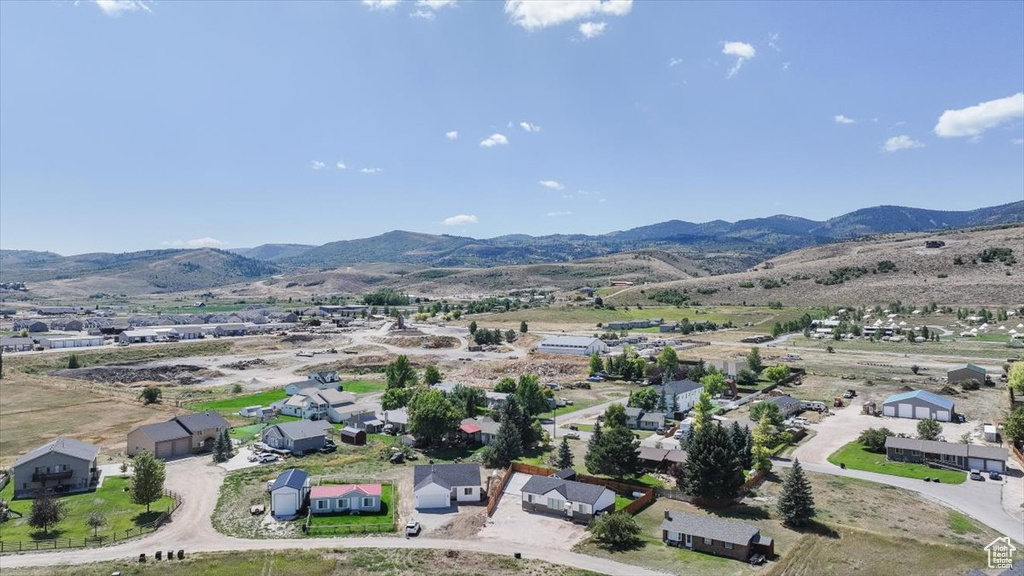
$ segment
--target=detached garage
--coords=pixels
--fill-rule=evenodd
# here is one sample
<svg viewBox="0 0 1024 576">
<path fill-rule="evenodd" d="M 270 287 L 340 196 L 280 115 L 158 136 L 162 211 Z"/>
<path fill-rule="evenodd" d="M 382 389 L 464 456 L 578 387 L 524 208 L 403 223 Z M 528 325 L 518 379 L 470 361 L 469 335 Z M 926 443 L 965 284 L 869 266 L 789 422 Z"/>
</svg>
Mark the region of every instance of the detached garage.
<svg viewBox="0 0 1024 576">
<path fill-rule="evenodd" d="M 308 474 L 300 469 L 288 469 L 280 474 L 270 487 L 271 507 L 271 514 L 275 517 L 287 518 L 296 516 L 301 509 L 305 506 L 305 502 L 310 490 L 310 485 Z"/>
<path fill-rule="evenodd" d="M 883 416 L 917 419 L 933 419 L 943 422 L 950 422 L 954 413 L 954 404 L 952 400 L 924 390 L 916 390 L 899 394 L 888 397 L 883 404 Z"/>
<path fill-rule="evenodd" d="M 167 422 L 141 426 L 131 431 L 127 437 L 127 455 L 133 456 L 142 451 L 148 451 L 161 460 L 190 455 L 191 451 L 191 435 L 175 421 L 171 420 Z"/>
</svg>

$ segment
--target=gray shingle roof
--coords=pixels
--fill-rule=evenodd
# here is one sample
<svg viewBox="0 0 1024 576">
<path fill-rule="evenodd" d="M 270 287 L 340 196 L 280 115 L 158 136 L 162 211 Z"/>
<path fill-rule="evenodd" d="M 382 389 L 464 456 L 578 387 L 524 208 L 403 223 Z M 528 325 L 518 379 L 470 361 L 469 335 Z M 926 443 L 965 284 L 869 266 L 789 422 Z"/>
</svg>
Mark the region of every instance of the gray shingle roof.
<svg viewBox="0 0 1024 576">
<path fill-rule="evenodd" d="M 414 467 L 414 489 L 418 489 L 431 483 L 436 483 L 447 488 L 462 486 L 481 486 L 480 468 L 478 464 L 439 464 L 437 465 L 418 465 Z"/>
<path fill-rule="evenodd" d="M 174 419 L 190 432 L 213 428 L 225 428 L 229 427 L 229 423 L 219 414 L 215 412 L 205 412 L 178 416 Z"/>
<path fill-rule="evenodd" d="M 945 454 L 964 457 L 981 458 L 1006 461 L 1009 454 L 1007 448 L 982 445 L 945 442 L 909 438 L 887 437 L 885 444 L 886 448 L 904 449 L 936 454 Z"/>
<path fill-rule="evenodd" d="M 701 537 L 707 537 L 713 540 L 741 545 L 748 545 L 755 536 L 759 534 L 759 529 L 755 526 L 743 523 L 723 520 L 711 516 L 697 515 L 674 511 L 666 511 L 666 518 L 661 525 L 661 529 Z"/>
<path fill-rule="evenodd" d="M 627 418 L 636 418 L 640 417 L 643 413 L 643 409 L 636 407 L 625 407 L 625 414 Z"/>
<path fill-rule="evenodd" d="M 94 460 L 101 449 L 97 446 L 90 444 L 71 438 L 60 437 L 33 450 L 21 457 L 15 462 L 14 468 L 48 453 L 56 453 L 83 460 L 90 461 Z"/>
<path fill-rule="evenodd" d="M 301 490 L 308 478 L 308 474 L 304 470 L 292 468 L 284 471 L 280 474 L 272 485 L 270 490 L 271 492 L 280 488 L 285 487 Z"/>
<path fill-rule="evenodd" d="M 330 422 L 321 420 L 317 421 L 309 420 L 298 420 L 281 423 L 274 426 L 285 436 L 295 440 L 299 440 L 324 436 L 327 429 L 331 428 Z"/>
<path fill-rule="evenodd" d="M 161 442 L 190 437 L 189 432 L 182 427 L 176 420 L 142 426 L 138 427 L 154 442 Z"/>
<path fill-rule="evenodd" d="M 660 394 L 663 388 L 667 390 L 670 394 L 677 395 L 692 391 L 703 387 L 701 384 L 690 379 L 685 379 L 681 380 L 676 380 L 655 388 Z"/>
<path fill-rule="evenodd" d="M 580 502 L 592 505 L 596 503 L 603 493 L 608 489 L 602 486 L 563 479 L 555 476 L 547 476 L 533 475 L 522 487 L 522 492 L 544 495 L 554 490 L 563 496 L 569 502 Z"/>
<path fill-rule="evenodd" d="M 776 404 L 781 409 L 796 405 L 802 405 L 801 401 L 789 395 L 781 395 L 783 396 L 769 397 L 764 401 Z"/>
</svg>

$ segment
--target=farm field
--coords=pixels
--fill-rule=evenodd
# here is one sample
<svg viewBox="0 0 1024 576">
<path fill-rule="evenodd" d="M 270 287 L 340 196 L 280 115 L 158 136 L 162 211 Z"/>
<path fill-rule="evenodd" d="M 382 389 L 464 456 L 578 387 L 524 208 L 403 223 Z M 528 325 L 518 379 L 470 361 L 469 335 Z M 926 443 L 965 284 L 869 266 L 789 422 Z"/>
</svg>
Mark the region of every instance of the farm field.
<svg viewBox="0 0 1024 576">
<path fill-rule="evenodd" d="M 553 326 L 570 326 L 577 329 L 598 330 L 595 325 L 615 321 L 656 318 L 661 318 L 667 322 L 679 321 L 687 317 L 691 322 L 708 321 L 722 323 L 731 320 L 734 325 L 741 326 L 748 323 L 769 328 L 774 323 L 796 319 L 809 312 L 813 315 L 817 310 L 805 308 L 790 308 L 774 309 L 766 307 L 720 306 L 679 307 L 667 306 L 618 307 L 614 309 L 579 306 L 552 306 L 493 314 L 464 316 L 464 321 L 475 320 L 482 326 L 489 326 L 495 323 L 517 327 L 522 320 L 526 320 L 532 329 L 549 329 Z M 699 337 L 698 332 L 689 337 Z"/>
<path fill-rule="evenodd" d="M 152 522 L 172 505 L 172 500 L 165 496 L 150 506 L 151 511 L 147 514 L 146 507 L 131 503 L 130 494 L 123 489 L 128 485 L 128 479 L 121 477 L 107 477 L 99 490 L 59 497 L 66 507 L 68 517 L 45 533 L 28 525 L 28 519 L 32 504 L 32 499 L 12 500 L 13 482 L 0 492 L 0 497 L 10 502 L 11 509 L 24 515 L 0 524 L 0 537 L 6 542 L 59 538 L 83 538 L 92 536 L 93 531 L 86 522 L 92 512 L 100 512 L 106 517 L 107 525 L 99 529 L 99 535 L 121 532 L 122 537 L 125 530 Z"/>
<path fill-rule="evenodd" d="M 835 465 L 845 464 L 847 468 L 916 479 L 931 478 L 938 478 L 942 483 L 962 484 L 966 479 L 966 472 L 932 468 L 922 464 L 895 462 L 888 461 L 885 455 L 869 451 L 864 446 L 857 442 L 851 442 L 828 457 L 828 461 Z"/>
</svg>

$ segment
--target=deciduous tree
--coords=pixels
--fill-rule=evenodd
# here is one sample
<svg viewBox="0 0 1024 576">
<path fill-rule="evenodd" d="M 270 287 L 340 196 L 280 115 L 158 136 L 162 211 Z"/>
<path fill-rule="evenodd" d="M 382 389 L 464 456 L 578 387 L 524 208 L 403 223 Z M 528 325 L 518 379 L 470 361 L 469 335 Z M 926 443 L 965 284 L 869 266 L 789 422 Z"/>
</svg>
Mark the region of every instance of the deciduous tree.
<svg viewBox="0 0 1024 576">
<path fill-rule="evenodd" d="M 461 414 L 439 390 L 433 389 L 424 389 L 416 392 L 409 401 L 408 410 L 410 432 L 430 444 L 437 442 L 445 435 L 455 430 L 461 420 Z"/>
<path fill-rule="evenodd" d="M 922 419 L 917 424 L 917 431 L 920 438 L 926 440 L 937 440 L 942 431 L 942 427 L 935 419 Z"/>
<path fill-rule="evenodd" d="M 151 504 L 162 497 L 164 490 L 164 484 L 166 476 L 165 463 L 161 460 L 156 459 L 152 453 L 144 450 L 135 455 L 132 467 L 133 473 L 130 483 L 130 495 L 132 502 L 138 505 L 146 505 L 148 514 Z"/>
<path fill-rule="evenodd" d="M 591 523 L 589 529 L 601 546 L 615 550 L 621 550 L 633 548 L 639 545 L 641 528 L 630 514 L 613 514 L 602 515 Z"/>
<path fill-rule="evenodd" d="M 433 364 L 430 364 L 425 367 L 423 379 L 424 383 L 430 386 L 440 383 L 443 379 L 443 375 L 440 371 L 437 366 Z"/>
<path fill-rule="evenodd" d="M 66 517 L 67 513 L 66 507 L 64 502 L 54 497 L 53 493 L 47 490 L 36 494 L 31 507 L 28 522 L 29 526 L 40 529 L 46 534 L 50 528 L 58 524 Z"/>
</svg>

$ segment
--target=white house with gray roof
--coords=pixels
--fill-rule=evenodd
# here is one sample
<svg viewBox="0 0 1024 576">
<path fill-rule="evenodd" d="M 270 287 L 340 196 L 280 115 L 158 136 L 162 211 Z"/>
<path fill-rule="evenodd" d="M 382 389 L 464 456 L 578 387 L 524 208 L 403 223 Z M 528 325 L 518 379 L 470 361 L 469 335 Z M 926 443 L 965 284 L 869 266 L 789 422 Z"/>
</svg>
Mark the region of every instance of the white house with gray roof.
<svg viewBox="0 0 1024 576">
<path fill-rule="evenodd" d="M 521 489 L 523 510 L 555 515 L 567 518 L 575 522 L 587 523 L 599 514 L 615 510 L 615 493 L 603 486 L 575 481 L 575 471 L 567 469 L 550 476 L 534 475 L 530 477 Z"/>
<path fill-rule="evenodd" d="M 704 389 L 703 385 L 695 381 L 688 379 L 670 381 L 663 385 L 653 387 L 659 395 L 664 395 L 666 400 L 666 409 L 670 412 L 685 412 L 693 408 L 699 399 Z"/>
<path fill-rule="evenodd" d="M 261 440 L 266 445 L 279 450 L 287 450 L 296 455 L 301 455 L 319 450 L 325 446 L 328 432 L 333 428 L 329 422 L 322 420 L 296 420 L 277 424 L 265 427 L 261 434 Z"/>
<path fill-rule="evenodd" d="M 481 476 L 479 464 L 432 464 L 414 466 L 414 508 L 421 509 L 449 508 L 455 502 L 478 502 L 482 499 Z"/>
</svg>

